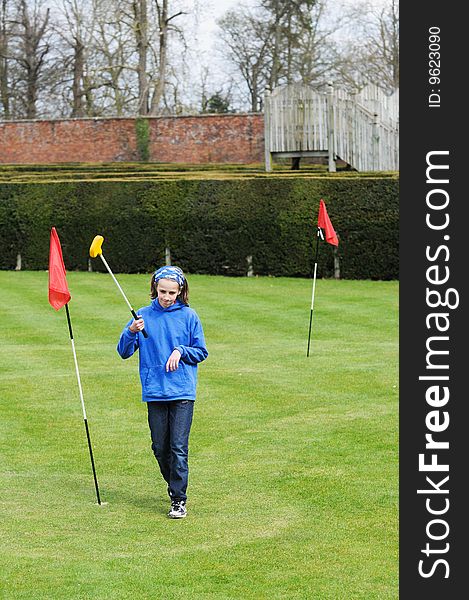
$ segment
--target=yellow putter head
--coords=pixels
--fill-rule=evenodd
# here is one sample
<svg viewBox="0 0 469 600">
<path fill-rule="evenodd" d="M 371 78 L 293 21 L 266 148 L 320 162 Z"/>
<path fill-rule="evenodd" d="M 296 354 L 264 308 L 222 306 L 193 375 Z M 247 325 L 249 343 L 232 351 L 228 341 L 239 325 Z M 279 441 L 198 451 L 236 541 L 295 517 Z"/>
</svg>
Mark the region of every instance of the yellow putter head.
<svg viewBox="0 0 469 600">
<path fill-rule="evenodd" d="M 90 257 L 94 258 L 102 254 L 102 244 L 104 240 L 103 236 L 99 235 L 96 235 L 91 244 L 89 252 L 90 256 Z"/>
</svg>

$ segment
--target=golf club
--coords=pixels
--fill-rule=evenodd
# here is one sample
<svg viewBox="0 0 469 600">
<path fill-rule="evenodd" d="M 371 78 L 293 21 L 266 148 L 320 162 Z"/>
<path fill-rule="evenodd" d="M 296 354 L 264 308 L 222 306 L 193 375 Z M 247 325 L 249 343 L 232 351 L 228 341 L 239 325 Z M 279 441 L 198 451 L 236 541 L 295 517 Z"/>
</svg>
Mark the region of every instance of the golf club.
<svg viewBox="0 0 469 600">
<path fill-rule="evenodd" d="M 91 258 L 95 258 L 99 255 L 103 263 L 113 279 L 126 302 L 134 319 L 137 320 L 139 317 L 134 310 L 121 287 L 110 268 L 102 253 L 102 246 L 104 239 L 102 235 L 96 235 L 91 244 L 89 252 Z M 147 333 L 143 328 L 141 331 L 145 338 L 149 337 Z"/>
</svg>

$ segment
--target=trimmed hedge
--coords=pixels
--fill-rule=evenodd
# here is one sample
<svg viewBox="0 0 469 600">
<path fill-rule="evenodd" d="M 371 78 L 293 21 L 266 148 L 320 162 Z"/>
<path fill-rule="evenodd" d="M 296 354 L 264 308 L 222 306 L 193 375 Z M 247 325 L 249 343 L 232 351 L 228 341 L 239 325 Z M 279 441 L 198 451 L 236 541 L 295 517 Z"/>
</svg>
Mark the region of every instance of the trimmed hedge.
<svg viewBox="0 0 469 600">
<path fill-rule="evenodd" d="M 15 269 L 17 252 L 21 253 L 23 269 L 47 269 L 50 228 L 55 225 L 60 236 L 66 268 L 72 270 L 87 270 L 89 245 L 97 233 L 104 235 L 103 252 L 114 272 L 149 272 L 164 262 L 165 247 L 170 247 L 173 263 L 192 273 L 246 275 L 248 255 L 252 256 L 254 274 L 280 276 L 310 276 L 314 257 L 318 201 L 323 198 L 340 240 L 338 254 L 342 279 L 398 279 L 398 225 L 399 216 L 398 179 L 389 177 L 293 178 L 279 176 L 260 179 L 125 181 L 99 181 L 28 184 L 0 184 L 0 269 Z M 325 243 L 320 245 L 318 275 L 331 278 L 334 273 L 333 247 Z M 93 260 L 93 269 L 104 270 L 101 261 Z"/>
</svg>

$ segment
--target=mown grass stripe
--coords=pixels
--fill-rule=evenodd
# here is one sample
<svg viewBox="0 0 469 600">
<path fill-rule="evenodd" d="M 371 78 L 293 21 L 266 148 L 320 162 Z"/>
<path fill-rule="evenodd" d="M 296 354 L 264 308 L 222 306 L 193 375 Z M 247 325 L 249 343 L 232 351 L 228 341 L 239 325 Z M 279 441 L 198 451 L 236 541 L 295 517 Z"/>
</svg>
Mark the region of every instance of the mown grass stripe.
<svg viewBox="0 0 469 600">
<path fill-rule="evenodd" d="M 190 450 L 189 518 L 179 523 L 166 518 L 168 500 L 150 449 L 145 407 L 140 401 L 137 359 L 120 360 L 114 347 L 129 314 L 123 301 L 104 274 L 70 272 L 68 278 L 73 298 L 70 305 L 101 494 L 108 506 L 97 508 L 65 317 L 47 304 L 47 272 L 0 272 L 0 363 L 4 377 L 0 377 L 2 466 L 0 471 L 2 522 L 2 595 L 7 599 L 179 599 L 253 600 L 266 599 L 394 599 L 398 594 L 398 453 L 397 282 L 322 280 L 318 281 L 313 353 L 306 359 L 306 341 L 311 289 L 309 280 L 277 278 L 230 278 L 190 275 L 191 301 L 204 325 L 210 356 L 201 366 Z M 124 275 L 118 278 L 136 307 L 148 302 L 148 275 Z"/>
</svg>

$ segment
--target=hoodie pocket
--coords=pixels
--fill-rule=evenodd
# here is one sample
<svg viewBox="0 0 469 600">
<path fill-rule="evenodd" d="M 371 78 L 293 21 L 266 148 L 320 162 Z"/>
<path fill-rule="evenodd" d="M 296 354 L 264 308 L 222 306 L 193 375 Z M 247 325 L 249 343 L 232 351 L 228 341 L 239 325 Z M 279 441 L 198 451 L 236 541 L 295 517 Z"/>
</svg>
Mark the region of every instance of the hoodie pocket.
<svg viewBox="0 0 469 600">
<path fill-rule="evenodd" d="M 193 388 L 191 380 L 187 371 L 187 367 L 184 363 L 180 362 L 177 371 L 166 371 L 165 365 L 158 365 L 144 370 L 142 381 L 143 395 L 163 399 L 178 399 L 193 394 Z"/>
</svg>

